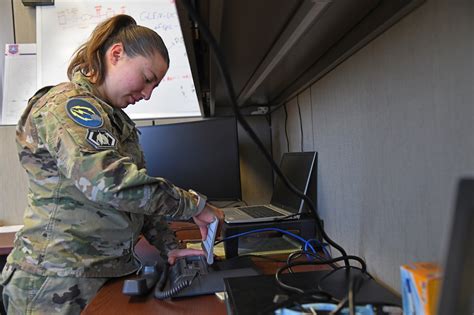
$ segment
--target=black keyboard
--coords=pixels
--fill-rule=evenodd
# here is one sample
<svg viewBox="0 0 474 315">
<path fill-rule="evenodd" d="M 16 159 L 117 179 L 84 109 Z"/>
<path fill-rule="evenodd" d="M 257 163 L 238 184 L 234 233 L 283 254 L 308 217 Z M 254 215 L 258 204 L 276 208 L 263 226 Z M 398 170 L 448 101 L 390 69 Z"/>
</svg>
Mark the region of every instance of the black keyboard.
<svg viewBox="0 0 474 315">
<path fill-rule="evenodd" d="M 247 206 L 249 207 L 244 207 L 238 208 L 242 211 L 255 218 L 260 218 L 278 216 L 282 216 L 282 214 L 267 207 L 263 206 Z"/>
</svg>

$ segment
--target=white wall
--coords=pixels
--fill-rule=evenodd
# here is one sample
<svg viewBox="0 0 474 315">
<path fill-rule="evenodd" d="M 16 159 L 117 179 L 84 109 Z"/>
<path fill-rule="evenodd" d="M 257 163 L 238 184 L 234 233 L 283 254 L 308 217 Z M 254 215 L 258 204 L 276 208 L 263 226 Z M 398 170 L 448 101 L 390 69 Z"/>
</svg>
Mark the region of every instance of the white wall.
<svg viewBox="0 0 474 315">
<path fill-rule="evenodd" d="M 4 64 L 4 54 L 5 44 L 13 43 L 13 33 L 12 10 L 11 1 L 0 1 L 0 49 L 1 53 L 0 62 L 0 109 L 1 109 L 3 97 L 2 98 L 3 88 Z"/>
<path fill-rule="evenodd" d="M 26 192 L 26 180 L 20 169 L 16 152 L 14 140 L 15 131 L 14 127 L 6 127 L 0 126 L 0 201 L 0 226 L 9 222 L 18 222 L 22 215 L 22 210 L 17 210 L 23 208 L 26 203 L 25 192 Z M 12 6 L 11 1 L 0 1 L 0 47 L 1 51 L 0 66 L 0 112 L 1 108 L 3 90 L 4 56 L 5 44 L 14 43 L 13 29 Z M 25 201 L 18 201 L 16 197 L 21 194 Z"/>
<path fill-rule="evenodd" d="M 15 141 L 15 126 L 0 126 L 0 201 L 0 225 L 7 225 L 22 224 L 23 212 L 26 206 L 27 182 L 26 172 L 21 168 L 18 158 Z"/>
<path fill-rule="evenodd" d="M 320 213 L 325 222 L 328 234 L 350 253 L 364 257 L 372 273 L 395 290 L 399 290 L 399 265 L 415 261 L 443 261 L 454 203 L 454 189 L 459 176 L 474 175 L 474 99 L 473 2 L 469 0 L 450 1 L 435 0 L 428 1 L 401 21 L 298 96 L 298 101 L 303 113 L 304 149 L 319 151 L 318 197 Z M 290 151 L 300 151 L 300 133 L 296 98 L 287 102 Z M 273 135 L 274 153 L 277 158 L 287 148 L 284 130 L 285 112 L 281 109 L 273 114 Z"/>
</svg>

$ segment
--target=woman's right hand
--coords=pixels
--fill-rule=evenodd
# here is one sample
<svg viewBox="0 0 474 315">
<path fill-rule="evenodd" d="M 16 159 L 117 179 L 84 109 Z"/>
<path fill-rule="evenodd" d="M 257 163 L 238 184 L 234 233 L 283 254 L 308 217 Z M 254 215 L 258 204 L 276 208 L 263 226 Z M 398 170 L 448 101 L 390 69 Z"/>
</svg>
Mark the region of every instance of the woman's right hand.
<svg viewBox="0 0 474 315">
<path fill-rule="evenodd" d="M 222 210 L 207 203 L 204 209 L 197 215 L 193 217 L 194 222 L 198 225 L 203 240 L 205 240 L 207 236 L 208 226 L 211 223 L 217 218 L 219 221 L 219 225 L 217 233 L 220 234 L 220 229 L 222 225 L 224 218 L 224 213 Z"/>
</svg>

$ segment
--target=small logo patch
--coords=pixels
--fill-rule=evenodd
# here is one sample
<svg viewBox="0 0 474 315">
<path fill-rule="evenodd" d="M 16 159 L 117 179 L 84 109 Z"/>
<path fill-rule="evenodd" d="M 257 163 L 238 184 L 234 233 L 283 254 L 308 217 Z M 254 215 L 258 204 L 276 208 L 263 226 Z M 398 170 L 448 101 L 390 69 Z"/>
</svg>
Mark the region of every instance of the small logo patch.
<svg viewBox="0 0 474 315">
<path fill-rule="evenodd" d="M 106 149 L 115 148 L 116 146 L 117 141 L 115 138 L 108 130 L 104 129 L 89 129 L 87 134 L 86 139 L 94 148 L 99 149 Z"/>
<path fill-rule="evenodd" d="M 99 110 L 90 103 L 82 99 L 72 99 L 68 101 L 66 106 L 66 110 L 69 117 L 76 123 L 84 127 L 91 128 L 100 128 L 103 124 L 103 120 L 101 116 Z"/>
<path fill-rule="evenodd" d="M 18 44 L 9 44 L 8 47 L 8 54 L 13 55 L 18 53 L 19 52 L 19 48 Z"/>
</svg>

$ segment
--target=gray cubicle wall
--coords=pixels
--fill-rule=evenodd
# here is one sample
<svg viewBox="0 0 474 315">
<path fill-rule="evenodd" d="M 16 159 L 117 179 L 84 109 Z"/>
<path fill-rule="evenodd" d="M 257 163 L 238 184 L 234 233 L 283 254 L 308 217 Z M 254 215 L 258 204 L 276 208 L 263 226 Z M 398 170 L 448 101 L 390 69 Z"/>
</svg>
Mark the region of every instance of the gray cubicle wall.
<svg viewBox="0 0 474 315">
<path fill-rule="evenodd" d="M 474 174 L 474 85 L 473 44 L 474 3 L 470 0 L 447 1 L 433 0 L 427 2 L 320 80 L 288 102 L 288 128 L 291 151 L 300 151 L 300 133 L 297 103 L 301 106 L 305 150 L 319 151 L 318 190 L 319 208 L 329 234 L 351 253 L 366 258 L 370 272 L 399 292 L 399 265 L 415 261 L 443 261 L 454 202 L 456 181 L 461 176 Z M 273 144 L 275 157 L 288 149 L 284 132 L 285 114 L 282 108 L 273 114 Z"/>
</svg>

